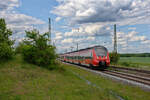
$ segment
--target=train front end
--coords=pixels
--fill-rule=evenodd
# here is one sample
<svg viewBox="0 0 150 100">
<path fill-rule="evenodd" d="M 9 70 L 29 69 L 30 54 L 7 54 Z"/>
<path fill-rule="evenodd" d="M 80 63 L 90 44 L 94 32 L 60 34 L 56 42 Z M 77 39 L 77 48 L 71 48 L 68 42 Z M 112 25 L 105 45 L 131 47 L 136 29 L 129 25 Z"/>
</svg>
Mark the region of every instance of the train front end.
<svg viewBox="0 0 150 100">
<path fill-rule="evenodd" d="M 95 47 L 93 50 L 93 51 L 94 65 L 100 68 L 107 68 L 110 64 L 110 60 L 108 50 L 104 47 Z"/>
</svg>

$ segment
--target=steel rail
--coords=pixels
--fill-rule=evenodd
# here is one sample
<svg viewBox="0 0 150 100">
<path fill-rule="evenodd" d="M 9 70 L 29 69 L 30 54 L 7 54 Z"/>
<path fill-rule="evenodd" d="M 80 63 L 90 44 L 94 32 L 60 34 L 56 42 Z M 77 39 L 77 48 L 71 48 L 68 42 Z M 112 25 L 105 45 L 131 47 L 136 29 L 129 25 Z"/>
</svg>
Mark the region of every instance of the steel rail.
<svg viewBox="0 0 150 100">
<path fill-rule="evenodd" d="M 145 73 L 150 75 L 150 71 L 141 69 L 130 68 L 124 67 L 120 67 L 112 66 L 108 66 L 113 69 L 126 70 L 138 72 L 142 73 L 146 74 Z"/>
<path fill-rule="evenodd" d="M 107 69 L 103 71 L 99 70 L 94 70 L 88 67 L 89 66 L 75 64 L 71 63 L 69 63 L 63 62 L 66 64 L 74 65 L 80 67 L 78 68 L 82 68 L 89 71 L 93 72 L 97 74 L 104 73 L 100 75 L 104 75 L 105 77 L 105 75 L 111 78 L 112 75 L 114 79 L 114 77 L 116 77 L 120 78 L 118 79 L 125 82 L 125 80 L 128 80 L 126 81 L 128 84 L 128 82 L 134 85 L 137 85 L 143 88 L 147 89 L 147 87 L 149 91 L 150 89 L 150 77 L 141 76 L 137 74 L 135 75 L 136 74 L 127 73 L 119 72 Z M 123 69 L 127 69 L 125 68 L 120 68 Z M 142 72 L 144 72 L 143 70 Z M 117 78 L 116 80 L 118 80 Z M 139 70 L 138 71 L 139 73 Z M 133 83 L 134 82 L 136 83 Z"/>
<path fill-rule="evenodd" d="M 150 78 L 149 77 L 145 77 L 137 75 L 134 75 L 126 73 L 119 72 L 107 70 L 103 71 L 103 73 L 109 74 L 115 76 L 126 79 L 134 81 L 145 84 L 150 86 Z"/>
</svg>

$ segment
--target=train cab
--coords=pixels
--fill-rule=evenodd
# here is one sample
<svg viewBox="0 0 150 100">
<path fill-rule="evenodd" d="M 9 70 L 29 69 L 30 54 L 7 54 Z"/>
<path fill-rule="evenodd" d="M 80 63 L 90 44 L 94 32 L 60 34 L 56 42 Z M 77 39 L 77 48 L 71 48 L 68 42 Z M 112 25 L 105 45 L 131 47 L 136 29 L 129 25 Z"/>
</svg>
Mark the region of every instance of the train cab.
<svg viewBox="0 0 150 100">
<path fill-rule="evenodd" d="M 108 50 L 104 47 L 100 46 L 93 48 L 93 64 L 96 66 L 100 66 L 104 67 L 109 66 L 110 62 Z"/>
</svg>

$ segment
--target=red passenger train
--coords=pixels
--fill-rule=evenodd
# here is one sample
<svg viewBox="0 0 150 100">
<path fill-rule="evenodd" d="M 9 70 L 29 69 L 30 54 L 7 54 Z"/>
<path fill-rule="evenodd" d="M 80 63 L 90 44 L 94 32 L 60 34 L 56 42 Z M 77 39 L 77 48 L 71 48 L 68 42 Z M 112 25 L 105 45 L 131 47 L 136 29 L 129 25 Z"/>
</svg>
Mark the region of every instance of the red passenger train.
<svg viewBox="0 0 150 100">
<path fill-rule="evenodd" d="M 64 54 L 60 54 L 60 59 L 63 61 L 73 63 L 85 65 L 87 65 L 93 68 L 107 68 L 110 64 L 109 52 L 108 52 L 107 48 L 106 48 L 103 46 L 93 46 L 95 47 L 91 47 L 84 49 L 82 49 L 77 51 L 69 52 Z"/>
</svg>

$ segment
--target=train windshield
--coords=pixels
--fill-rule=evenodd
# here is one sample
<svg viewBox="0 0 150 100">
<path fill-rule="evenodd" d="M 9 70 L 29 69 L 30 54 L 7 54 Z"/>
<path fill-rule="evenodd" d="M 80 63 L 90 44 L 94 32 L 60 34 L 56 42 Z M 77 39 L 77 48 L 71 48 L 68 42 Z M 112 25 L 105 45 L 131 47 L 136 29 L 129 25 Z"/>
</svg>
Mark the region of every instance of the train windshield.
<svg viewBox="0 0 150 100">
<path fill-rule="evenodd" d="M 96 56 L 107 56 L 107 49 L 106 48 L 102 48 L 98 47 L 100 48 L 95 48 Z"/>
</svg>

